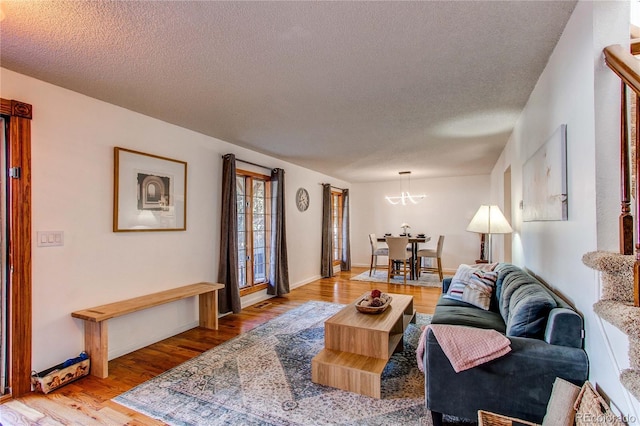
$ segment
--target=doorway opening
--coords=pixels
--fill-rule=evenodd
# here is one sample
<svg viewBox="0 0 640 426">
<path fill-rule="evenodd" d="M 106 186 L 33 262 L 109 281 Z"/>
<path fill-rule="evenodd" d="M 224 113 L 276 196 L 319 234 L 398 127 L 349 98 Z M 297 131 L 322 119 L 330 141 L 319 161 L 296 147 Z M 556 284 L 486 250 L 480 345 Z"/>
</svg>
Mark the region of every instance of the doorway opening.
<svg viewBox="0 0 640 426">
<path fill-rule="evenodd" d="M 32 105 L 14 100 L 0 99 L 0 116 L 3 120 L 2 145 L 0 149 L 2 177 L 0 181 L 0 254 L 2 270 L 0 274 L 0 286 L 2 290 L 0 297 L 0 323 L 4 326 L 0 338 L 0 352 L 4 358 L 0 361 L 1 388 L 0 401 L 9 397 L 18 397 L 31 393 L 32 349 L 32 249 L 31 190 L 31 131 Z"/>
</svg>

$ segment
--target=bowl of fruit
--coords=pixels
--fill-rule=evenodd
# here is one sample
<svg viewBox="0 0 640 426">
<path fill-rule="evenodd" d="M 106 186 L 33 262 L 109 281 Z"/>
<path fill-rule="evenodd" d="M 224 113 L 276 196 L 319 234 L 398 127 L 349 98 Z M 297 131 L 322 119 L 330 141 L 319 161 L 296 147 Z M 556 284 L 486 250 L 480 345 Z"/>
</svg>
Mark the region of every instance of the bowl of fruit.
<svg viewBox="0 0 640 426">
<path fill-rule="evenodd" d="M 368 314 L 379 314 L 385 311 L 389 306 L 392 299 L 389 295 L 380 291 L 380 290 L 375 289 L 370 292 L 364 294 L 355 304 L 357 311 Z"/>
</svg>

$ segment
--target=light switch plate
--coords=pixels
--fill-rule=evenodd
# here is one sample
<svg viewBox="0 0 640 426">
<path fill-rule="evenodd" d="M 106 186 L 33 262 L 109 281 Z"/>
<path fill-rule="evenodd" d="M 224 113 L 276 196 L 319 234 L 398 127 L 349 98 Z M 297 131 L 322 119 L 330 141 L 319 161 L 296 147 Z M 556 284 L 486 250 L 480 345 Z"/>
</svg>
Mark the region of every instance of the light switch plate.
<svg viewBox="0 0 640 426">
<path fill-rule="evenodd" d="M 64 246 L 64 231 L 37 231 L 37 247 L 43 247 Z"/>
</svg>

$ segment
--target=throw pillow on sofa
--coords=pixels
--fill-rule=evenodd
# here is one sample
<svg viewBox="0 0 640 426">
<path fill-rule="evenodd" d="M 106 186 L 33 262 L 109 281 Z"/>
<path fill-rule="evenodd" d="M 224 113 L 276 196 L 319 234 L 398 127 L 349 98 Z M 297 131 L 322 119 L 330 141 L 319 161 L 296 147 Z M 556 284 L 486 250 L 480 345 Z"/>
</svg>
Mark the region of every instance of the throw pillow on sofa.
<svg viewBox="0 0 640 426">
<path fill-rule="evenodd" d="M 513 293 L 510 300 L 510 309 L 508 319 L 506 323 L 506 335 L 514 337 L 526 337 L 539 339 L 543 338 L 549 313 L 551 309 L 555 308 L 557 304 L 553 298 L 539 285 L 534 283 L 519 286 Z"/>
<path fill-rule="evenodd" d="M 476 269 L 477 268 L 472 268 L 471 266 L 464 264 L 460 264 L 452 278 L 452 283 L 459 281 L 463 281 L 464 282 L 468 281 L 470 276 Z"/>
<path fill-rule="evenodd" d="M 516 299 L 512 299 L 513 294 L 521 287 L 532 284 L 537 284 L 541 285 L 537 280 L 527 273 L 523 271 L 520 272 L 507 274 L 507 276 L 503 278 L 500 286 L 500 296 L 499 310 L 506 324 L 508 322 L 511 308 Z"/>
<path fill-rule="evenodd" d="M 462 301 L 485 310 L 489 310 L 492 295 L 498 275 L 497 272 L 484 271 L 461 264 L 456 273 L 452 279 L 448 292 L 444 297 L 449 299 Z"/>
<path fill-rule="evenodd" d="M 497 261 L 496 263 L 482 263 L 474 265 L 473 268 L 478 269 L 485 271 L 494 271 L 495 269 L 498 265 Z"/>
</svg>

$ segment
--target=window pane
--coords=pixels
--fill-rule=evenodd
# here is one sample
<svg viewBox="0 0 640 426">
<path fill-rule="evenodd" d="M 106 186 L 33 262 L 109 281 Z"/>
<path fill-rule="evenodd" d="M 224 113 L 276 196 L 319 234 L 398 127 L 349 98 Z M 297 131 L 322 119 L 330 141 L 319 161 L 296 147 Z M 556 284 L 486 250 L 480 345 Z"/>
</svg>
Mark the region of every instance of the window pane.
<svg viewBox="0 0 640 426">
<path fill-rule="evenodd" d="M 253 214 L 265 214 L 265 182 L 261 180 L 255 180 L 254 178 L 253 185 Z"/>
<path fill-rule="evenodd" d="M 237 200 L 237 210 L 238 214 L 243 214 L 245 211 L 245 178 L 241 176 L 237 176 L 236 180 Z"/>
<path fill-rule="evenodd" d="M 266 281 L 266 263 L 265 248 L 254 248 L 254 282 L 262 282 Z"/>
<path fill-rule="evenodd" d="M 264 215 L 260 214 L 255 214 L 254 212 L 253 217 L 253 225 L 252 229 L 255 231 L 256 230 L 264 230 L 265 226 Z"/>
<path fill-rule="evenodd" d="M 247 286 L 246 277 L 246 270 L 244 266 L 241 266 L 238 271 L 239 288 L 242 288 Z"/>
<path fill-rule="evenodd" d="M 254 235 L 254 240 L 253 242 L 254 248 L 264 248 L 265 246 L 265 232 L 260 231 L 262 232 L 254 232 L 253 237 Z"/>
<path fill-rule="evenodd" d="M 238 222 L 238 232 L 245 232 L 245 228 L 246 226 L 245 222 L 246 220 L 246 216 L 243 214 L 238 214 L 238 218 L 237 216 Z"/>
<path fill-rule="evenodd" d="M 245 177 L 243 176 L 236 176 L 236 186 L 237 194 L 240 195 L 245 195 Z"/>
<path fill-rule="evenodd" d="M 247 285 L 246 278 L 246 252 L 243 245 L 239 247 L 238 254 L 238 275 L 239 287 L 243 287 Z"/>
<path fill-rule="evenodd" d="M 253 189 L 254 197 L 260 198 L 264 198 L 265 194 L 265 180 L 253 179 Z"/>
</svg>

